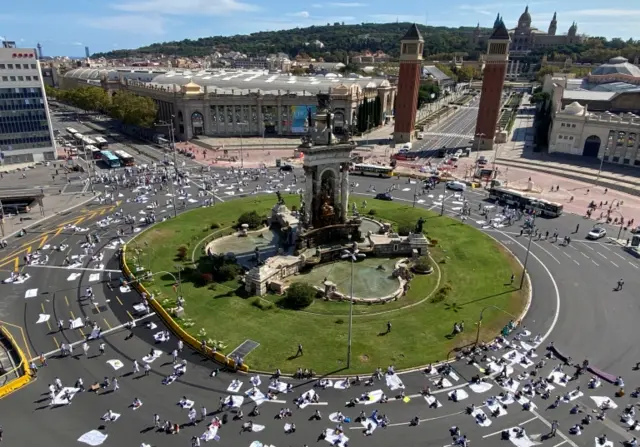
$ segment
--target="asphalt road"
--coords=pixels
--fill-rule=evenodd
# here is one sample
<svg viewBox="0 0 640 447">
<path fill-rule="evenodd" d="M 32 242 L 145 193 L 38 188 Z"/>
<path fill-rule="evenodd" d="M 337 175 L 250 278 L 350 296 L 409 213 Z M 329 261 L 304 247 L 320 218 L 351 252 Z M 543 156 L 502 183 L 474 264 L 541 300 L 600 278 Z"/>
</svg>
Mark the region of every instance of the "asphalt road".
<svg viewBox="0 0 640 447">
<path fill-rule="evenodd" d="M 106 333 L 107 354 L 96 357 L 97 343 L 92 341 L 88 358 L 52 358 L 33 384 L 0 402 L 0 422 L 5 430 L 5 441 L 12 445 L 22 442 L 73 445 L 80 435 L 103 424 L 99 419 L 109 408 L 123 416 L 102 430 L 109 435 L 105 445 L 139 445 L 143 442 L 156 446 L 175 445 L 177 439 L 151 430 L 154 413 L 179 424 L 188 423 L 186 412 L 175 404 L 183 395 L 195 401 L 198 414 L 203 403 L 213 413 L 234 376 L 225 372 L 215 378 L 208 377 L 215 365 L 188 351 L 181 355 L 189 362 L 186 375 L 169 386 L 160 384 L 172 369 L 169 353 L 177 346 L 174 339 L 156 346 L 151 337 L 162 327 L 153 315 L 137 325 L 132 338 L 119 326 L 133 317 L 133 306 L 138 300 L 134 292 L 124 293 L 108 284 L 108 270 L 118 268 L 113 249 L 104 248 L 115 233 L 115 224 L 101 231 L 101 242 L 95 251 L 104 253 L 104 268 L 88 261 L 78 268 L 61 268 L 66 251 L 47 251 L 49 262 L 41 267 L 18 266 L 33 277 L 22 285 L 2 285 L 6 298 L 2 301 L 4 321 L 23 327 L 30 355 L 55 350 L 61 342 L 81 342 L 88 331 L 72 330 L 56 331 L 56 320 L 90 316 Z M 547 241 L 532 241 L 528 266 L 535 289 L 531 308 L 523 324 L 534 334 L 550 334 L 544 342 L 555 341 L 558 348 L 578 361 L 586 358 L 601 369 L 624 376 L 628 392 L 640 384 L 631 368 L 640 357 L 633 333 L 637 310 L 634 299 L 640 262 L 607 243 L 583 241 L 579 232 L 567 248 Z M 361 410 L 377 409 L 389 417 L 392 425 L 366 438 L 357 423 L 345 424 L 350 445 L 391 445 L 401 437 L 405 445 L 450 445 L 448 428 L 457 424 L 475 445 L 494 446 L 503 429 L 521 425 L 536 440 L 549 430 L 549 420 L 558 419 L 563 436 L 584 415 L 570 415 L 570 404 L 561 404 L 559 408 L 547 409 L 549 403 L 536 396 L 537 412 L 524 411 L 516 404 L 509 406 L 507 415 L 493 419 L 490 427 L 480 427 L 464 410 L 469 403 L 480 405 L 491 395 L 498 394 L 499 386 L 480 394 L 466 389 L 470 397 L 458 403 L 447 401 L 446 391 L 437 395 L 443 407 L 431 410 L 418 393 L 431 380 L 419 372 L 401 376 L 411 400 L 407 403 L 392 398 L 396 395 L 383 381 L 365 390 L 361 384 L 349 390 L 317 390 L 322 404 L 297 410 L 292 400 L 314 385 L 294 382 L 295 392 L 277 397 L 284 402 L 266 402 L 261 407 L 261 415 L 252 420 L 266 427 L 263 432 L 240 434 L 241 422 L 231 421 L 220 429 L 220 442 L 225 445 L 248 445 L 255 440 L 276 445 L 300 445 L 313 443 L 322 430 L 336 426 L 327 420 L 330 413 L 340 411 L 354 420 Z M 17 256 L 41 246 L 67 244 L 69 255 L 81 254 L 85 233 L 71 230 L 68 224 L 95 229 L 95 222 L 119 209 L 137 216 L 146 206 L 125 200 L 132 194 L 123 190 L 120 204 L 107 205 L 91 204 L 44 226 L 22 238 L 10 241 L 3 269 L 11 270 Z M 120 390 L 110 393 L 78 395 L 69 407 L 50 408 L 46 388 L 57 376 L 69 387 L 81 376 L 87 386 L 106 377 L 120 376 Z M 613 442 L 628 438 L 615 410 L 604 423 L 595 422 L 586 427 L 581 436 L 558 437 L 542 442 L 546 445 L 593 445 L 594 436 L 606 433 Z M 354 193 L 371 194 L 370 185 L 380 192 L 397 183 L 394 198 L 412 204 L 416 185 L 396 180 L 357 178 Z M 517 226 L 484 230 L 504 244 L 521 259 L 525 257 L 527 241 Z M 417 196 L 415 205 L 439 210 L 440 194 L 444 194 L 445 213 L 456 216 L 457 201 L 452 192 L 435 192 Z M 392 399 L 389 403 L 345 408 L 346 401 L 364 392 L 381 389 Z M 561 236 L 571 233 L 583 218 L 566 214 L 560 218 L 536 221 L 543 230 L 557 228 Z M 139 360 L 153 348 L 166 352 L 152 364 L 150 377 L 131 374 L 133 359 Z M 578 399 L 588 413 L 597 406 L 590 396 L 612 396 L 616 388 L 608 384 L 596 390 L 587 390 L 585 376 L 579 381 L 586 396 Z M 467 191 L 465 195 L 475 213 L 465 223 L 482 229 L 477 205 L 486 205 L 483 192 Z M 479 370 L 461 360 L 454 365 L 459 380 L 449 378 L 453 386 L 462 386 Z M 186 428 L 177 436 L 186 444 L 191 436 L 203 434 L 205 423 Z M 231 200 L 241 193 L 238 189 L 217 188 L 214 192 L 221 200 Z M 91 306 L 83 296 L 88 285 L 96 292 L 98 306 Z M 284 421 L 273 419 L 281 407 L 293 409 L 293 417 Z M 294 434 L 284 435 L 284 422 L 294 422 L 298 429 Z M 626 280 L 624 291 L 611 292 L 619 276 Z M 322 421 L 307 421 L 316 408 L 325 416 Z M 136 396 L 145 404 L 137 411 L 128 407 Z M 259 184 L 269 190 L 265 179 L 242 188 L 246 193 Z M 408 421 L 416 415 L 423 421 L 418 427 L 407 427 Z M 120 360 L 124 366 L 116 372 L 106 360 Z M 242 410 L 248 415 L 253 405 L 247 396 Z M 615 401 L 621 407 L 634 400 L 627 396 Z M 41 314 L 50 315 L 49 323 L 36 323 Z M 557 362 L 549 361 L 542 374 L 546 376 Z M 266 392 L 269 378 L 262 377 L 261 391 Z M 241 392 L 248 388 L 248 377 L 236 376 L 244 382 Z M 552 395 L 564 394 L 565 388 L 558 385 Z M 151 331 L 144 323 L 153 321 L 159 327 Z M 33 298 L 24 298 L 28 290 L 38 289 Z M 515 365 L 515 377 L 525 368 Z M 573 390 L 579 382 L 571 382 L 566 389 Z M 290 182 L 290 177 L 281 182 L 283 190 Z M 544 344 L 536 352 L 543 356 Z M 196 184 L 189 190 L 195 197 Z M 79 344 L 74 353 L 82 353 Z"/>
</svg>

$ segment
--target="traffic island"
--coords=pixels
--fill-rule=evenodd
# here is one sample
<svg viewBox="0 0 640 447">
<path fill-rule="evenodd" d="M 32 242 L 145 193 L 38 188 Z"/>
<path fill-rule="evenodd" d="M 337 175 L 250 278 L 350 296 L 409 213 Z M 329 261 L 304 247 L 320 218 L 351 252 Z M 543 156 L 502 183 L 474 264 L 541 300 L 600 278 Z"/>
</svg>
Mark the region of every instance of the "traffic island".
<svg viewBox="0 0 640 447">
<path fill-rule="evenodd" d="M 191 211 L 156 225 L 142 233 L 127 245 L 124 255 L 125 271 L 135 275 L 136 270 L 150 275 L 140 283 L 167 317 L 199 347 L 204 340 L 209 350 L 215 345 L 217 355 L 241 352 L 250 370 L 294 372 L 299 368 L 309 368 L 319 374 L 337 371 L 346 366 L 349 313 L 353 311 L 351 374 L 369 373 L 376 368 L 392 364 L 399 370 L 443 360 L 452 349 L 474 342 L 476 338 L 475 322 L 484 307 L 493 306 L 505 312 L 492 312 L 484 318 L 480 339 L 494 338 L 511 318 L 507 314 L 520 315 L 527 304 L 529 289 L 517 290 L 508 284 L 511 274 L 522 269 L 507 250 L 485 234 L 468 225 L 426 210 L 394 202 L 369 201 L 367 208 L 359 211 L 403 233 L 422 218 L 424 231 L 430 242 L 429 261 L 421 259 L 420 270 L 433 268 L 433 274 L 415 274 L 403 296 L 387 302 L 350 305 L 349 300 L 326 300 L 321 296 L 312 300 L 309 305 L 293 310 L 283 304 L 284 295 L 270 292 L 261 297 L 247 295 L 242 279 L 246 270 L 234 262 L 230 253 L 225 262 L 216 261 L 204 250 L 212 240 L 229 236 L 237 231 L 240 216 L 251 211 L 264 219 L 269 218 L 276 196 L 266 195 L 238 199 Z M 335 281 L 330 268 L 320 277 L 301 272 L 290 277 L 290 283 L 305 283 L 314 286 L 326 280 L 348 294 L 351 281 L 340 266 Z M 282 195 L 282 203 L 292 210 L 299 205 L 298 195 Z M 355 196 L 349 199 L 359 205 L 367 198 Z M 452 332 L 455 323 L 466 329 L 459 333 Z M 185 299 L 181 307 L 177 303 L 178 295 Z M 393 269 L 380 262 L 380 269 Z"/>
</svg>

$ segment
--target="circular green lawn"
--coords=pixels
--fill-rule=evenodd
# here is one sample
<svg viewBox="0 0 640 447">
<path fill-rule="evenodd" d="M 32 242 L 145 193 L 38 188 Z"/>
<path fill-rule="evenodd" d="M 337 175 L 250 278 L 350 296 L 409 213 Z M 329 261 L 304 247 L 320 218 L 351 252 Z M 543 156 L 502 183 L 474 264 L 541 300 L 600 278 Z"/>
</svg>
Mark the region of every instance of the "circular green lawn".
<svg viewBox="0 0 640 447">
<path fill-rule="evenodd" d="M 284 310 L 275 306 L 278 296 L 246 297 L 239 278 L 223 283 L 203 284 L 203 277 L 198 268 L 206 243 L 215 237 L 222 237 L 230 234 L 237 218 L 246 211 L 255 211 L 266 216 L 276 201 L 275 196 L 259 196 L 232 200 L 207 208 L 200 208 L 161 223 L 142 233 L 127 246 L 129 267 L 133 270 L 138 266 L 157 273 L 148 287 L 166 307 L 173 307 L 176 295 L 171 275 L 157 272 L 169 272 L 176 276 L 181 269 L 182 293 L 186 300 L 185 316 L 178 321 L 190 334 L 223 344 L 223 352 L 229 353 L 248 339 L 260 344 L 244 358 L 252 370 L 271 371 L 277 368 L 289 373 L 299 368 L 309 368 L 319 373 L 336 372 L 346 367 L 349 303 L 317 301 L 303 311 Z M 400 203 L 368 200 L 375 218 L 392 223 L 395 227 L 414 226 L 420 216 L 426 218 L 425 231 L 434 245 L 431 249 L 435 270 L 431 275 L 416 275 L 406 296 L 387 304 L 354 306 L 351 373 L 368 373 L 377 367 L 385 367 L 392 364 L 398 369 L 409 368 L 445 359 L 453 349 L 475 341 L 477 320 L 482 309 L 490 305 L 505 310 L 485 312 L 481 337 L 493 337 L 513 316 L 519 316 L 526 303 L 528 290 L 517 290 L 508 285 L 511 274 L 521 269 L 517 261 L 500 245 L 484 233 L 453 219 Z M 465 332 L 451 338 L 454 322 L 465 322 Z M 284 197 L 288 207 L 298 205 L 298 195 Z M 302 343 L 304 355 L 296 357 L 297 345 Z M 385 335 L 387 321 L 392 323 L 392 331 Z M 355 196 L 353 200 L 360 203 L 364 198 Z"/>
</svg>

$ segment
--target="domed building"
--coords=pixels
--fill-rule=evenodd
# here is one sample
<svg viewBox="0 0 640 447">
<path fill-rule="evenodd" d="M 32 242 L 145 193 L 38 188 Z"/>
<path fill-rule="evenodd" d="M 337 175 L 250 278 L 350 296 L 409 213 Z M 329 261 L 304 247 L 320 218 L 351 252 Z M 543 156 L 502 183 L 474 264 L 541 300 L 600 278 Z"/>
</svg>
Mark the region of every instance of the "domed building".
<svg viewBox="0 0 640 447">
<path fill-rule="evenodd" d="M 593 70 L 586 78 L 587 83 L 598 85 L 621 82 L 630 84 L 640 86 L 640 68 L 632 64 L 624 57 L 619 56 L 611 59 L 606 63 L 599 66 Z"/>
<path fill-rule="evenodd" d="M 174 122 L 177 139 L 188 140 L 196 136 L 261 136 L 266 134 L 287 135 L 301 135 L 307 133 L 307 119 L 309 111 L 314 112 L 317 104 L 317 94 L 330 93 L 335 116 L 334 127 L 337 131 L 348 128 L 357 121 L 357 111 L 362 103 L 379 99 L 381 107 L 380 123 L 371 123 L 376 127 L 393 115 L 396 88 L 385 79 L 372 77 L 343 77 L 337 74 L 310 76 L 292 76 L 286 73 L 276 73 L 265 70 L 186 70 L 127 68 L 78 68 L 65 73 L 60 82 L 61 88 L 66 89 L 92 85 L 102 87 L 111 95 L 116 95 L 121 91 L 129 91 L 135 94 L 152 98 L 158 106 L 158 121 Z"/>
</svg>

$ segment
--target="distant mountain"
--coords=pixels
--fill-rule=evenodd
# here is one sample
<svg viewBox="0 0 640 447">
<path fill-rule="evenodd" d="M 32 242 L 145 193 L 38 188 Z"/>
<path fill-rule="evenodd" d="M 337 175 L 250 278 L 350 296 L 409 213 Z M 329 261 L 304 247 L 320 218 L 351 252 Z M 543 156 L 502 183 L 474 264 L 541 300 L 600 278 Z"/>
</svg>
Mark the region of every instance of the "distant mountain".
<svg viewBox="0 0 640 447">
<path fill-rule="evenodd" d="M 205 56 L 217 51 L 236 51 L 254 56 L 281 52 L 293 57 L 303 53 L 313 57 L 323 57 L 327 62 L 344 61 L 348 53 L 359 53 L 366 50 L 374 52 L 380 50 L 391 56 L 398 56 L 401 39 L 412 24 L 404 23 L 365 23 L 358 25 L 347 25 L 338 23 L 285 30 L 253 33 L 248 35 L 218 36 L 197 39 L 158 43 L 132 50 L 117 50 L 104 53 L 97 53 L 93 57 L 120 58 L 159 54 L 182 56 Z M 418 25 L 425 40 L 425 54 L 447 56 L 453 53 L 466 53 L 472 57 L 477 57 L 484 48 L 474 46 L 471 42 L 472 27 L 453 28 L 439 27 L 427 27 Z"/>
</svg>

